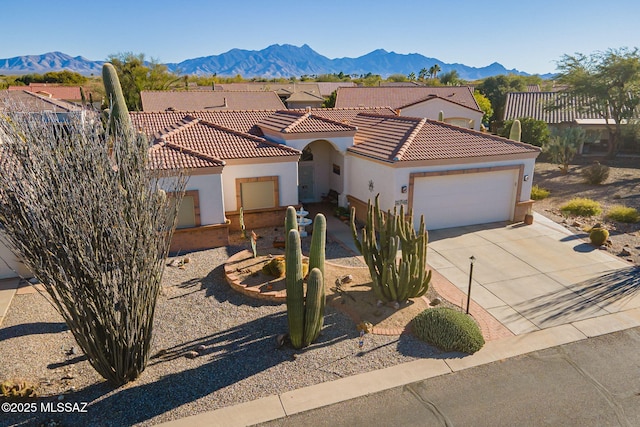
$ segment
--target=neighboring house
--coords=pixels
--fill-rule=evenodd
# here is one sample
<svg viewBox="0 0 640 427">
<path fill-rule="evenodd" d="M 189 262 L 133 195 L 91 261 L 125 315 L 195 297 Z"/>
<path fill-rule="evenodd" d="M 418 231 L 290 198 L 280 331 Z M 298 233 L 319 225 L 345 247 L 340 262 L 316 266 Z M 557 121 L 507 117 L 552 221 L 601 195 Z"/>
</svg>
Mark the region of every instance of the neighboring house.
<svg viewBox="0 0 640 427">
<path fill-rule="evenodd" d="M 466 86 L 457 87 L 449 86 L 436 87 L 422 86 L 403 86 L 383 87 L 372 87 L 338 88 L 335 108 L 354 107 L 389 107 L 397 112 L 399 116 L 420 117 L 437 120 L 441 111 L 444 117 L 444 122 L 466 128 L 480 130 L 483 113 L 480 109 L 473 95 L 473 90 Z"/>
<path fill-rule="evenodd" d="M 45 96 L 25 90 L 0 90 L 0 112 L 5 108 L 9 108 L 26 113 L 51 113 L 56 115 L 58 121 L 68 121 L 71 116 L 79 115 L 83 117 L 86 115 L 86 111 L 81 107 L 75 104 Z"/>
<path fill-rule="evenodd" d="M 141 91 L 142 110 L 150 112 L 168 111 L 227 110 L 269 110 L 286 108 L 278 96 L 273 92 L 235 91 Z"/>
<path fill-rule="evenodd" d="M 271 91 L 276 93 L 286 107 L 290 109 L 303 108 L 320 108 L 325 99 L 321 91 L 318 83 L 288 83 L 250 82 L 247 83 L 214 84 L 214 91 L 227 91 L 232 92 L 239 91 L 262 92 L 267 92 Z"/>
<path fill-rule="evenodd" d="M 19 259 L 14 256 L 14 255 L 5 243 L 5 237 L 0 228 L 0 280 L 15 277 L 31 277 L 32 275 L 30 272 Z"/>
<path fill-rule="evenodd" d="M 514 92 L 507 94 L 504 116 L 505 121 L 527 117 L 546 122 L 550 130 L 574 126 L 578 126 L 586 130 L 586 139 L 584 146 L 580 148 L 580 153 L 599 152 L 606 152 L 609 138 L 605 119 L 601 118 L 598 113 L 590 111 L 583 111 L 580 107 L 582 103 L 579 98 L 573 97 L 568 100 L 562 99 L 564 95 L 558 92 Z M 555 105 L 560 105 L 560 101 L 565 106 L 558 108 L 549 108 Z"/>
<path fill-rule="evenodd" d="M 325 98 L 329 98 L 333 92 L 337 91 L 341 87 L 356 87 L 356 84 L 353 82 L 324 82 L 306 83 L 298 83 L 298 87 L 299 86 L 304 88 L 305 85 L 312 84 L 317 85 L 321 96 Z"/>
<path fill-rule="evenodd" d="M 80 86 L 66 86 L 48 83 L 31 83 L 27 86 L 10 86 L 7 90 L 16 90 L 21 91 L 25 90 L 34 93 L 36 93 L 42 96 L 66 101 L 73 102 L 82 102 L 82 90 Z M 86 102 L 89 102 L 89 94 L 85 93 Z"/>
<path fill-rule="evenodd" d="M 177 167 L 186 169 L 190 177 L 186 202 L 180 216 L 180 228 L 175 235 L 172 250 L 190 250 L 227 244 L 228 229 L 239 230 L 238 213 L 242 206 L 247 229 L 269 226 L 281 226 L 286 206 L 322 201 L 330 193 L 338 194 L 338 204 L 355 206 L 360 220 L 366 215 L 366 202 L 380 193 L 381 207 L 386 210 L 401 205 L 413 209 L 416 223 L 424 213 L 428 229 L 433 229 L 499 221 L 520 221 L 531 206 L 530 194 L 535 160 L 540 151 L 536 147 L 429 119 L 399 116 L 389 109 L 336 108 L 311 110 L 174 112 L 150 113 L 131 113 L 137 127 L 152 136 L 151 154 L 155 164 L 167 169 Z"/>
</svg>

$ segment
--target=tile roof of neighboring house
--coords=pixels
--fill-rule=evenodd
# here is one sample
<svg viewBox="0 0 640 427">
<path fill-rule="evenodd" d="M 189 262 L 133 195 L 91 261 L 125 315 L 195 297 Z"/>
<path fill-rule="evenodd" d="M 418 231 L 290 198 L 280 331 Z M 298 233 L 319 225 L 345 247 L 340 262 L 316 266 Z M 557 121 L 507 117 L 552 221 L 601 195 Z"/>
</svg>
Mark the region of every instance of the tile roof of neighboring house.
<svg viewBox="0 0 640 427">
<path fill-rule="evenodd" d="M 362 113 L 353 120 L 352 124 L 358 127 L 354 146 L 347 149 L 352 152 L 390 162 L 419 161 L 431 161 L 526 154 L 535 156 L 541 151 L 537 147 L 496 136 L 427 119 L 393 116 L 380 116 Z"/>
<path fill-rule="evenodd" d="M 344 88 L 338 89 L 335 107 L 379 107 L 384 106 L 398 109 L 428 99 L 432 96 L 437 96 L 475 110 L 480 110 L 473 96 L 472 89 L 466 86 L 446 86 L 438 87 L 417 86 L 413 87 L 366 87 Z"/>
<path fill-rule="evenodd" d="M 281 97 L 287 97 L 297 92 L 304 91 L 314 94 L 321 95 L 319 87 L 317 83 L 282 83 L 260 82 L 249 82 L 247 83 L 214 84 L 215 91 L 246 91 L 259 92 L 272 91 L 277 93 Z"/>
<path fill-rule="evenodd" d="M 313 93 L 305 91 L 299 91 L 290 95 L 286 100 L 287 103 L 292 102 L 309 102 L 322 103 L 325 99 L 317 93 Z"/>
<path fill-rule="evenodd" d="M 531 84 L 527 85 L 527 92 L 540 92 L 540 86 L 537 84 Z"/>
<path fill-rule="evenodd" d="M 157 167 L 164 169 L 189 168 L 199 168 L 225 165 L 224 160 L 275 157 L 294 157 L 296 162 L 301 152 L 296 149 L 285 145 L 274 143 L 253 135 L 236 131 L 189 115 L 185 116 L 169 128 L 164 128 L 156 133 L 150 153 Z"/>
<path fill-rule="evenodd" d="M 171 109 L 181 111 L 210 110 L 251 110 L 282 109 L 286 107 L 274 92 L 230 91 L 141 91 L 141 98 L 143 111 L 166 111 Z"/>
<path fill-rule="evenodd" d="M 316 84 L 320 92 L 320 95 L 324 97 L 328 97 L 335 91 L 340 87 L 354 87 L 357 85 L 353 82 L 317 82 L 313 84 Z M 298 83 L 298 86 L 303 87 L 311 83 Z"/>
<path fill-rule="evenodd" d="M 8 90 L 26 90 L 30 92 L 37 93 L 49 97 L 62 100 L 79 101 L 82 99 L 81 90 L 80 86 L 66 86 L 54 84 L 42 83 L 30 83 L 29 86 L 10 86 Z"/>
<path fill-rule="evenodd" d="M 515 92 L 507 94 L 504 116 L 504 120 L 511 120 L 519 118 L 528 117 L 546 122 L 548 124 L 556 124 L 566 122 L 572 122 L 578 119 L 600 119 L 600 117 L 596 112 L 581 111 L 579 107 L 582 104 L 578 98 L 570 98 L 568 101 L 569 105 L 558 109 L 548 109 L 547 106 L 556 105 L 563 95 L 557 92 Z"/>
<path fill-rule="evenodd" d="M 288 110 L 286 111 L 279 111 L 264 119 L 258 124 L 261 128 L 273 130 L 277 132 L 288 133 L 338 132 L 354 132 L 356 129 L 352 126 L 326 118 L 316 114 L 310 110 L 306 110 L 302 111 L 298 110 Z"/>
<path fill-rule="evenodd" d="M 242 110 L 240 111 L 232 110 L 230 111 L 213 111 L 161 112 L 134 112 L 130 113 L 135 126 L 140 130 L 147 134 L 151 135 L 165 128 L 170 129 L 183 118 L 187 115 L 205 120 L 239 132 L 251 134 L 257 136 L 262 136 L 262 132 L 257 125 L 263 119 L 273 114 L 277 110 Z"/>
<path fill-rule="evenodd" d="M 387 107 L 375 107 L 371 108 L 363 107 L 357 107 L 353 108 L 333 108 L 329 109 L 321 108 L 312 108 L 304 110 L 288 110 L 293 111 L 311 112 L 314 116 L 321 117 L 340 123 L 348 125 L 361 113 L 367 113 L 383 115 L 397 115 L 395 111 Z"/>
<path fill-rule="evenodd" d="M 42 112 L 64 113 L 75 112 L 80 112 L 82 108 L 74 104 L 68 102 L 39 95 L 26 90 L 16 91 L 18 90 L 2 90 L 0 93 L 0 110 L 4 109 L 3 104 L 8 106 L 5 108 L 19 109 L 23 112 L 37 113 Z"/>
</svg>

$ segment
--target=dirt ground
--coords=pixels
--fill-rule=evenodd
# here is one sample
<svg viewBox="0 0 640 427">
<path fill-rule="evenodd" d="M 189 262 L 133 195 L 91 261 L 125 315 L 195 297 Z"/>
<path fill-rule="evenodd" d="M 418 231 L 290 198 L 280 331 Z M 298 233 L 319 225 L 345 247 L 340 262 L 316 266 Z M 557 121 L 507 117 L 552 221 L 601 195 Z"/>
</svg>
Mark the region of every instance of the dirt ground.
<svg viewBox="0 0 640 427">
<path fill-rule="evenodd" d="M 325 264 L 325 278 L 327 303 L 348 314 L 357 325 L 368 326 L 368 332 L 379 332 L 404 330 L 416 315 L 430 307 L 428 298 L 413 298 L 396 308 L 389 304 L 379 304 L 371 288 L 371 278 L 368 267 L 340 265 L 333 263 L 329 260 Z M 261 236 L 259 240 L 258 257 L 254 259 L 249 253 L 247 258 L 239 262 L 234 262 L 233 267 L 242 284 L 251 287 L 258 289 L 262 292 L 281 291 L 285 289 L 285 277 L 274 277 L 263 272 L 262 267 L 274 257 L 282 255 L 283 251 L 272 246 L 273 237 L 281 232 L 269 229 L 262 229 L 257 232 Z M 242 243 L 237 234 L 230 236 L 232 242 Z"/>
<path fill-rule="evenodd" d="M 640 210 L 640 158 L 619 158 L 612 161 L 601 159 L 596 159 L 610 167 L 609 177 L 602 185 L 590 185 L 585 183 L 580 172 L 582 168 L 592 164 L 595 159 L 591 158 L 581 158 L 574 161 L 566 175 L 561 173 L 557 165 L 548 162 L 543 159 L 536 162 L 534 178 L 533 183 L 550 191 L 549 197 L 535 202 L 533 210 L 581 235 L 588 241 L 588 235 L 583 230 L 597 223 L 601 223 L 610 233 L 610 244 L 603 248 L 611 253 L 636 264 L 640 264 L 640 223 L 628 224 L 612 221 L 606 218 L 606 214 L 609 208 L 615 205 L 622 205 Z M 566 217 L 561 213 L 560 207 L 574 197 L 581 197 L 593 199 L 601 204 L 603 210 L 602 214 L 590 218 L 580 217 Z"/>
</svg>

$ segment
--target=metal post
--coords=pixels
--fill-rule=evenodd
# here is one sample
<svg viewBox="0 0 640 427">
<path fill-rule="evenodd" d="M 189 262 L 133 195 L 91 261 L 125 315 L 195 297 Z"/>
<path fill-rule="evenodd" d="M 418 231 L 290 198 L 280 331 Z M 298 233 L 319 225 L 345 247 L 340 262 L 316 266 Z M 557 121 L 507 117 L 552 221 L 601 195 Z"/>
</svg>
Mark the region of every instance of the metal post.
<svg viewBox="0 0 640 427">
<path fill-rule="evenodd" d="M 466 314 L 469 314 L 470 298 L 472 281 L 473 269 L 475 258 L 476 257 L 472 256 L 470 258 L 470 270 L 469 275 L 468 292 L 467 299 Z"/>
</svg>

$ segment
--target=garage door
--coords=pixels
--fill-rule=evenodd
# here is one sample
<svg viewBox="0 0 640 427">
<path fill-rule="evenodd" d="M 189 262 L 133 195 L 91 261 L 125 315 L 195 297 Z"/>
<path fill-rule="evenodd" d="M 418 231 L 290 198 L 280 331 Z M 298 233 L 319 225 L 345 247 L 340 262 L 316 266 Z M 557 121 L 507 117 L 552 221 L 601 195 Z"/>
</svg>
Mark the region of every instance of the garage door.
<svg viewBox="0 0 640 427">
<path fill-rule="evenodd" d="M 513 216 L 517 188 L 518 170 L 510 170 L 420 177 L 414 178 L 413 206 L 415 223 L 419 224 L 420 215 L 424 213 L 427 229 L 436 229 L 511 220 Z"/>
</svg>

